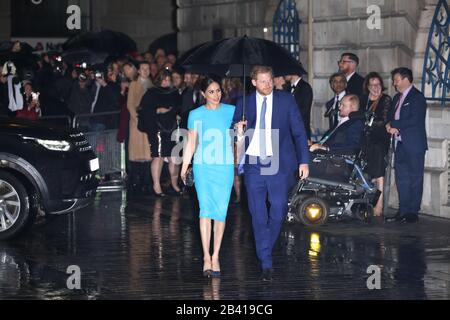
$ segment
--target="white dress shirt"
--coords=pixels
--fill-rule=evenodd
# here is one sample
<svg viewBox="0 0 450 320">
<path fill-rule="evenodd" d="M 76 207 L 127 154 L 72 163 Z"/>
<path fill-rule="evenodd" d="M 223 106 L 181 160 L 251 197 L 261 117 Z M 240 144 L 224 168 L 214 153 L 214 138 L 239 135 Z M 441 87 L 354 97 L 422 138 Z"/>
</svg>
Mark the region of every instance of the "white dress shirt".
<svg viewBox="0 0 450 320">
<path fill-rule="evenodd" d="M 351 78 L 356 72 L 356 71 L 350 74 L 351 75 L 346 76 L 347 82 L 349 82 Z"/>
<path fill-rule="evenodd" d="M 246 152 L 247 155 L 260 157 L 260 143 L 259 139 L 260 133 L 260 115 L 264 98 L 264 97 L 256 91 L 256 124 L 254 132 L 253 137 Z M 265 124 L 266 124 L 265 128 L 266 144 L 266 156 L 273 156 L 272 143 L 272 138 L 271 131 L 273 104 L 273 92 L 267 96 L 266 105 Z"/>
<path fill-rule="evenodd" d="M 298 78 L 297 81 L 291 84 L 291 94 L 293 94 L 295 90 L 296 86 L 297 86 L 301 79 L 302 78 Z"/>
</svg>

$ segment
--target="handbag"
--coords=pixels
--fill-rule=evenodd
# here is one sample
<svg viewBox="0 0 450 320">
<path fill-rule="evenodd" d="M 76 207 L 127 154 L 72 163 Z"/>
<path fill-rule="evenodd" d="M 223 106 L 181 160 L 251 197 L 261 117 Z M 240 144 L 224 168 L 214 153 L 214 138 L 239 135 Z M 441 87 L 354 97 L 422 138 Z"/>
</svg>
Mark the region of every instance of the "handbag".
<svg viewBox="0 0 450 320">
<path fill-rule="evenodd" d="M 185 185 L 189 187 L 192 187 L 194 184 L 194 175 L 193 171 L 192 166 L 190 166 L 187 171 L 186 174 Z"/>
</svg>

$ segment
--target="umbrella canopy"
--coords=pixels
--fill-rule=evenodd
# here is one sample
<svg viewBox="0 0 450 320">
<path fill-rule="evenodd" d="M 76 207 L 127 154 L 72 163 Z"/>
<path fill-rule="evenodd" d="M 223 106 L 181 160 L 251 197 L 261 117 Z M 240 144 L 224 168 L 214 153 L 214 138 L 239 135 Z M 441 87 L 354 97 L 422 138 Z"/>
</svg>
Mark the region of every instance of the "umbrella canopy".
<svg viewBox="0 0 450 320">
<path fill-rule="evenodd" d="M 199 47 L 181 62 L 182 66 L 189 70 L 201 72 L 207 70 L 212 73 L 216 72 L 219 73 L 226 69 L 226 75 L 235 76 L 248 75 L 253 65 L 265 65 L 273 68 L 275 76 L 294 74 L 302 75 L 307 73 L 300 63 L 283 47 L 272 41 L 258 38 L 253 38 L 244 36 L 210 42 Z"/>
<path fill-rule="evenodd" d="M 108 55 L 107 53 L 95 52 L 88 49 L 85 48 L 81 49 L 75 49 L 64 52 L 62 55 L 63 60 L 68 64 L 73 65 L 85 63 L 89 65 L 93 65 L 100 64 L 104 63 Z"/>
<path fill-rule="evenodd" d="M 33 53 L 34 49 L 29 44 L 24 42 L 20 42 L 20 51 L 14 52 L 12 50 L 15 42 L 5 41 L 0 44 L 0 64 L 2 65 L 8 61 L 12 61 L 16 67 L 19 73 L 25 70 L 35 70 L 37 67 L 37 61 L 36 57 Z"/>
<path fill-rule="evenodd" d="M 177 33 L 171 33 L 162 36 L 158 38 L 151 43 L 149 47 L 149 51 L 153 54 L 155 54 L 157 49 L 161 48 L 165 51 L 166 55 L 170 54 L 174 54 L 176 57 L 178 53 L 177 44 Z"/>
<path fill-rule="evenodd" d="M 183 61 L 180 62 L 183 67 L 193 72 L 204 73 L 212 73 L 223 76 L 244 77 L 244 91 L 246 86 L 246 76 L 248 76 L 253 66 L 258 65 L 271 66 L 275 76 L 279 76 L 297 74 L 302 75 L 307 73 L 300 63 L 283 47 L 272 41 L 244 36 L 214 41 L 210 42 L 200 46 Z M 243 98 L 243 115 L 242 119 L 245 120 L 245 92 Z"/>
<path fill-rule="evenodd" d="M 137 47 L 136 42 L 124 33 L 108 30 L 98 32 L 87 32 L 76 35 L 66 41 L 63 45 L 63 50 L 77 49 L 86 48 L 96 52 L 100 52 L 118 56 L 125 55 L 128 53 L 137 51 Z"/>
</svg>

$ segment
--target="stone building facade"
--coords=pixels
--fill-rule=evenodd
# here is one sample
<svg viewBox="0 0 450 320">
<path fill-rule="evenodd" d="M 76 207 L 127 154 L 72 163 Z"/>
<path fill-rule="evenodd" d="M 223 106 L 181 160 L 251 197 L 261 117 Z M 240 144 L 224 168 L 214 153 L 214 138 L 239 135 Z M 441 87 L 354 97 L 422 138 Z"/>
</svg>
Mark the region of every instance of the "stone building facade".
<svg viewBox="0 0 450 320">
<path fill-rule="evenodd" d="M 150 1 L 132 0 L 68 0 L 67 5 L 77 5 L 81 8 L 82 22 L 82 29 L 87 30 L 98 31 L 104 29 L 108 29 L 120 31 L 126 33 L 137 42 L 139 51 L 143 51 L 147 50 L 151 42 L 161 36 L 176 31 L 175 19 L 176 11 L 176 5 L 174 0 L 154 0 Z M 0 40 L 9 40 L 12 35 L 11 24 L 11 14 L 12 16 L 11 0 L 0 0 Z M 65 10 L 61 10 L 61 16 L 68 16 Z M 41 0 L 44 1 L 61 1 L 59 0 Z M 35 23 L 45 23 L 45 21 L 38 21 Z M 32 1 L 30 0 L 20 0 L 23 1 Z"/>
<path fill-rule="evenodd" d="M 300 59 L 304 66 L 310 66 L 309 79 L 314 91 L 314 104 L 312 114 L 312 128 L 324 131 L 328 123 L 323 119 L 324 105 L 332 96 L 328 81 L 329 76 L 337 70 L 337 62 L 342 52 L 349 51 L 356 53 L 360 59 L 359 72 L 364 75 L 371 71 L 378 71 L 383 77 L 391 95 L 395 94 L 390 79 L 390 70 L 402 65 L 413 69 L 416 86 L 420 89 L 426 48 L 429 31 L 438 0 L 295 0 L 300 20 Z M 281 0 L 177 0 L 178 47 L 182 51 L 218 36 L 229 37 L 246 35 L 272 40 L 273 17 Z M 426 170 L 422 212 L 450 219 L 449 166 L 450 113 L 447 108 L 430 104 L 427 120 L 427 125 L 430 149 L 426 158 Z M 381 11 L 380 29 L 370 29 L 367 24 L 373 12 L 367 12 L 370 5 L 376 5 Z M 310 34 L 312 38 L 312 55 L 308 55 L 308 47 Z M 393 192 L 390 204 L 397 205 L 397 195 Z M 312 30 L 308 26 L 309 12 L 312 12 Z"/>
</svg>

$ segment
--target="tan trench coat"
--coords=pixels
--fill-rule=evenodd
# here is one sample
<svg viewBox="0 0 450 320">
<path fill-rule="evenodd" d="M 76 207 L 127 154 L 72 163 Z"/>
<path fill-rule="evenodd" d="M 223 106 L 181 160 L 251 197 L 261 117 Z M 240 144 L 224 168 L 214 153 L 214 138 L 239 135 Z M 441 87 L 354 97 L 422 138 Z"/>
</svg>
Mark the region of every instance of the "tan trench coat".
<svg viewBox="0 0 450 320">
<path fill-rule="evenodd" d="M 138 130 L 137 126 L 138 122 L 137 111 L 143 96 L 146 92 L 152 85 L 151 81 L 145 82 L 144 84 L 138 79 L 130 84 L 127 103 L 127 107 L 130 113 L 129 134 L 129 161 L 150 161 L 151 159 L 150 146 L 148 141 L 147 134 L 142 132 Z"/>
</svg>

